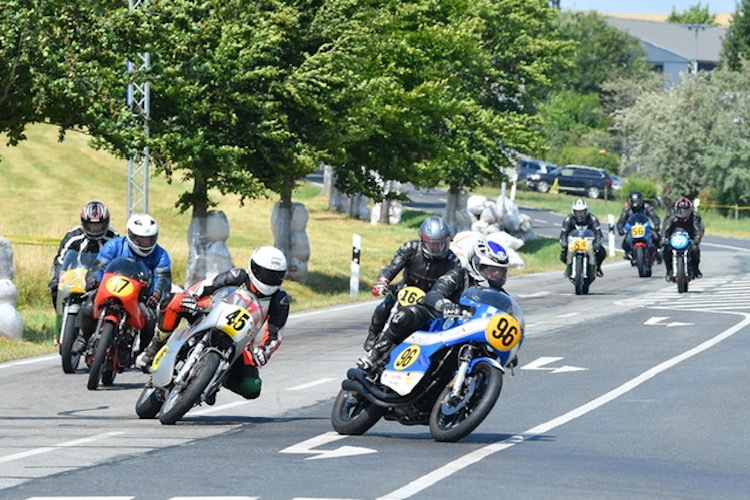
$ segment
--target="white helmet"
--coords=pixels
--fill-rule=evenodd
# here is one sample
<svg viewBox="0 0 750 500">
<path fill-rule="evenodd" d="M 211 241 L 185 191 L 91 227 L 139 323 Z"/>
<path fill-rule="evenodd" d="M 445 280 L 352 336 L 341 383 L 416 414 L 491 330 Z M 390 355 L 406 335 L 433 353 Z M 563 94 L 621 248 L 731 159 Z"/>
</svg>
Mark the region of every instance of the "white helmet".
<svg viewBox="0 0 750 500">
<path fill-rule="evenodd" d="M 263 246 L 255 250 L 249 259 L 247 272 L 248 272 L 251 282 L 257 292 L 264 296 L 269 296 L 278 290 L 284 279 L 287 269 L 287 261 L 283 252 L 277 248 L 270 246 Z"/>
<path fill-rule="evenodd" d="M 152 253 L 156 245 L 158 237 L 158 225 L 154 218 L 145 213 L 136 213 L 131 215 L 127 222 L 127 234 L 126 238 L 131 249 L 134 253 L 142 257 L 146 257 Z"/>
<path fill-rule="evenodd" d="M 580 198 L 574 201 L 572 206 L 573 214 L 578 224 L 583 224 L 588 214 L 588 205 L 586 201 Z"/>
<path fill-rule="evenodd" d="M 468 270 L 473 279 L 478 282 L 479 286 L 500 289 L 505 284 L 507 277 L 507 271 L 509 264 L 509 259 L 506 251 L 499 243 L 482 238 L 478 238 L 474 244 L 471 254 L 468 258 Z"/>
</svg>

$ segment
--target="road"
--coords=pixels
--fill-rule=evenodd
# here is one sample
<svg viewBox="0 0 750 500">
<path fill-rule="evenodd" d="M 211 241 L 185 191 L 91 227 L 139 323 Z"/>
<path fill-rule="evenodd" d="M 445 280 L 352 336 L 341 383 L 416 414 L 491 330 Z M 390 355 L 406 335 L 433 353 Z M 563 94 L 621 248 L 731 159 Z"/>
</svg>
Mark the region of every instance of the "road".
<svg viewBox="0 0 750 500">
<path fill-rule="evenodd" d="M 624 260 L 610 259 L 605 264 L 605 277 L 594 282 L 588 296 L 577 296 L 560 272 L 511 276 L 507 288 L 526 311 L 526 338 L 514 376 L 506 376 L 500 400 L 486 421 L 460 443 L 436 443 L 426 427 L 381 421 L 363 436 L 339 436 L 332 431 L 328 415 L 346 369 L 358 358 L 373 302 L 292 315 L 283 346 L 262 372 L 265 384 L 260 399 L 248 402 L 223 389 L 215 406 L 196 408 L 174 427 L 136 418 L 134 405 L 147 376 L 131 370 L 117 377 L 114 386 L 88 392 L 85 372 L 63 375 L 57 355 L 0 364 L 0 498 L 14 500 L 86 497 L 155 500 L 184 498 L 283 499 L 441 499 L 518 496 L 524 498 L 746 498 L 750 488 L 750 440 L 746 422 L 750 409 L 746 388 L 750 382 L 750 241 L 705 239 L 703 275 L 684 295 L 658 275 L 642 279 Z"/>
</svg>

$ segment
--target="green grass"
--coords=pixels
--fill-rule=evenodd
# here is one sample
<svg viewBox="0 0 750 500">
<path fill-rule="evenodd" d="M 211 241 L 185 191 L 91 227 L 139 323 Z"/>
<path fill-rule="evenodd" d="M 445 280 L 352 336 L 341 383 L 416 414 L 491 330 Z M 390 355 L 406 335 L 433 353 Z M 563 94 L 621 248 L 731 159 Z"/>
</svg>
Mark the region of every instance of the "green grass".
<svg viewBox="0 0 750 500">
<path fill-rule="evenodd" d="M 55 318 L 46 288 L 50 265 L 61 236 L 78 222 L 80 207 L 92 199 L 100 200 L 110 207 L 113 228 L 122 232 L 125 223 L 127 187 L 127 163 L 103 152 L 90 149 L 86 135 L 71 132 L 63 143 L 57 142 L 57 130 L 52 126 L 36 125 L 28 130 L 28 140 L 13 148 L 0 145 L 0 235 L 13 242 L 15 281 L 19 294 L 17 306 L 24 324 L 24 342 L 0 341 L 0 362 L 55 351 L 52 341 L 55 331 Z M 328 201 L 321 193 L 321 187 L 302 183 L 294 194 L 294 201 L 304 203 L 309 213 L 307 231 L 311 248 L 308 283 L 285 282 L 285 287 L 293 297 L 292 311 L 296 312 L 359 300 L 371 300 L 369 289 L 379 271 L 403 242 L 416 237 L 416 230 L 426 214 L 405 208 L 400 225 L 393 226 L 372 225 L 367 221 L 352 220 L 343 214 L 327 211 Z M 149 210 L 160 224 L 159 243 L 171 253 L 174 282 L 183 286 L 187 267 L 188 248 L 187 237 L 190 214 L 179 214 L 173 204 L 189 184 L 177 180 L 171 184 L 158 177 L 151 177 L 149 184 Z M 227 244 L 235 266 L 244 266 L 254 247 L 273 243 L 270 221 L 275 198 L 252 201 L 241 207 L 237 197 L 216 194 L 218 209 L 224 211 L 229 221 L 230 235 Z M 560 269 L 558 242 L 553 239 L 539 239 L 526 243 L 519 251 L 526 264 L 523 269 L 512 269 L 510 275 Z M 567 214 L 575 197 L 518 190 L 516 203 Z M 348 295 L 352 236 L 355 232 L 362 237 L 360 296 L 353 299 Z M 749 234 L 738 222 L 711 214 L 706 219 L 710 234 Z M 606 221 L 606 213 L 619 214 L 622 201 L 589 200 L 593 212 Z M 500 189 L 484 187 L 476 192 L 494 200 Z"/>
</svg>

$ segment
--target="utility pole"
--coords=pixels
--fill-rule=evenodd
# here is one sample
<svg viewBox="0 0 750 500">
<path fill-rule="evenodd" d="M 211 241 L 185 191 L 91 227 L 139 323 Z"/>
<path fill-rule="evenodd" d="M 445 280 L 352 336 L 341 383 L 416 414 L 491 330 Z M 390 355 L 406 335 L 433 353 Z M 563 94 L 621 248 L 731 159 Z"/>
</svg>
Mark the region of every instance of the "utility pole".
<svg viewBox="0 0 750 500">
<path fill-rule="evenodd" d="M 127 215 L 128 219 L 132 213 L 143 212 L 148 213 L 148 190 L 150 155 L 148 146 L 144 146 L 142 151 L 131 156 L 128 160 Z M 150 84 L 147 80 L 140 82 L 129 81 L 127 88 L 127 103 L 135 115 L 141 118 L 146 137 L 149 133 L 150 103 Z M 134 69 L 141 71 L 142 76 L 150 67 L 150 56 L 149 52 L 139 53 L 137 62 L 127 61 L 127 72 L 130 76 Z M 129 0 L 129 9 L 131 13 L 151 0 Z"/>
<path fill-rule="evenodd" d="M 698 37 L 699 31 L 702 31 L 711 25 L 696 23 L 692 23 L 685 25 L 689 31 L 694 31 L 695 36 L 694 39 L 694 57 L 691 63 L 691 67 L 689 72 L 693 74 L 697 74 L 698 70 Z"/>
</svg>

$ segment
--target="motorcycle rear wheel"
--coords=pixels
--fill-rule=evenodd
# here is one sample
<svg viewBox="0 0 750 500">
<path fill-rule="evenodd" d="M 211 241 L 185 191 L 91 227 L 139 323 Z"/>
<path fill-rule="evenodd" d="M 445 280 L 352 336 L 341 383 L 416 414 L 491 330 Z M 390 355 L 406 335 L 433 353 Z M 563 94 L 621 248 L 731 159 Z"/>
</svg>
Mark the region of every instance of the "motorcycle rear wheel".
<svg viewBox="0 0 750 500">
<path fill-rule="evenodd" d="M 100 335 L 94 346 L 95 352 L 88 376 L 87 387 L 90 390 L 96 390 L 104 372 L 107 353 L 110 347 L 111 340 L 114 335 L 115 324 L 106 321 L 102 326 Z"/>
<path fill-rule="evenodd" d="M 331 420 L 334 430 L 343 435 L 361 435 L 371 428 L 382 416 L 385 409 L 367 401 L 364 397 L 355 392 L 341 389 L 333 405 L 331 416 Z"/>
<path fill-rule="evenodd" d="M 194 406 L 199 403 L 201 395 L 212 379 L 218 368 L 221 358 L 219 354 L 215 351 L 211 351 L 206 353 L 199 359 L 191 370 L 186 384 L 179 387 L 173 387 L 166 396 L 165 401 L 161 408 L 159 419 L 163 425 L 173 425 L 189 411 Z"/>
<path fill-rule="evenodd" d="M 467 376 L 460 392 L 460 400 L 456 401 L 451 400 L 452 387 L 446 387 L 439 396 L 430 415 L 429 426 L 433 438 L 442 442 L 455 442 L 467 436 L 485 419 L 495 405 L 502 389 L 503 375 L 501 371 L 486 362 L 479 362 L 474 368 L 473 372 Z"/>
<path fill-rule="evenodd" d="M 576 295 L 584 295 L 588 293 L 588 286 L 585 279 L 584 274 L 584 259 L 580 256 L 576 256 L 574 260 L 573 265 L 575 267 L 574 272 L 575 275 L 574 282 L 575 291 Z"/>
<path fill-rule="evenodd" d="M 77 313 L 70 313 L 65 319 L 64 329 L 60 346 L 60 352 L 63 372 L 69 374 L 76 372 L 80 361 L 81 355 L 72 353 L 72 348 L 78 334 L 78 329 L 76 326 Z"/>
<path fill-rule="evenodd" d="M 648 249 L 643 246 L 637 246 L 634 250 L 634 257 L 639 273 L 639 277 L 651 277 L 652 273 L 652 269 L 648 257 Z"/>
<path fill-rule="evenodd" d="M 684 293 L 688 291 L 688 283 L 686 269 L 686 259 L 680 258 L 677 264 L 677 268 L 676 281 L 677 285 L 678 293 Z"/>
<path fill-rule="evenodd" d="M 135 410 L 140 419 L 154 419 L 159 412 L 164 402 L 164 396 L 162 390 L 154 387 L 147 386 L 142 392 L 136 403 Z"/>
</svg>

